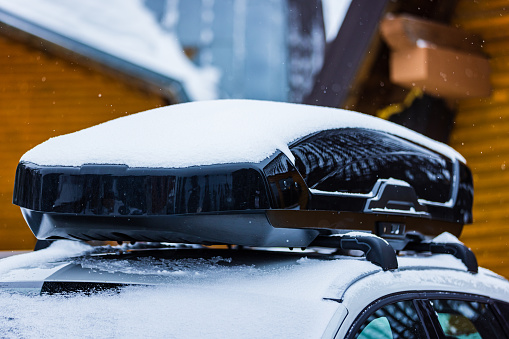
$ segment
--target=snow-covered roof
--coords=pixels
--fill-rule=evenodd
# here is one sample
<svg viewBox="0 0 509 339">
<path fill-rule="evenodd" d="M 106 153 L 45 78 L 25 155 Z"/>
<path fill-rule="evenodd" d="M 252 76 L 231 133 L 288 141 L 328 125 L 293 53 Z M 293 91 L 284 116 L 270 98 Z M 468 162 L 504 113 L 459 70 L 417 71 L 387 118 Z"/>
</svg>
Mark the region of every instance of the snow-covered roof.
<svg viewBox="0 0 509 339">
<path fill-rule="evenodd" d="M 260 162 L 280 150 L 293 159 L 287 144 L 311 133 L 327 129 L 357 127 L 383 131 L 399 136 L 440 152 L 449 157 L 464 160 L 458 153 L 448 146 L 428 138 L 399 125 L 368 115 L 340 109 L 295 104 L 247 100 L 218 100 L 187 103 L 159 108 L 116 119 L 78 132 L 53 138 L 37 146 L 22 156 L 21 161 L 30 162 L 44 166 L 80 166 L 84 164 L 121 164 L 133 167 L 162 168 L 179 168 L 194 166 L 229 163 Z"/>
<path fill-rule="evenodd" d="M 326 38 L 327 42 L 331 42 L 336 37 L 344 19 L 351 3 L 351 0 L 322 0 L 324 22 Z"/>
<path fill-rule="evenodd" d="M 481 269 L 479 274 L 468 273 L 460 261 L 449 255 L 398 257 L 400 268 L 395 271 L 384 271 L 363 259 L 338 256 L 313 258 L 311 254 L 274 266 L 266 266 L 265 261 L 255 265 L 239 263 L 233 253 L 231 257 L 192 258 L 186 259 L 155 259 L 147 256 L 145 260 L 111 259 L 89 255 L 98 251 L 88 245 L 70 241 L 58 241 L 47 249 L 15 256 L 0 260 L 0 300 L 3 316 L 10 321 L 0 321 L 0 333 L 15 333 L 20 337 L 81 337 L 92 333 L 101 337 L 144 336 L 148 333 L 154 337 L 168 336 L 180 338 L 199 337 L 206 333 L 208 337 L 296 337 L 311 338 L 320 337 L 327 327 L 329 320 L 347 308 L 350 316 L 355 317 L 361 309 L 379 297 L 396 292 L 422 290 L 438 290 L 479 294 L 483 293 L 507 301 L 509 297 L 509 283 L 486 270 Z M 119 293 L 103 292 L 88 296 L 82 294 L 66 295 L 21 295 L 5 289 L 6 282 L 16 281 L 18 286 L 28 286 L 29 282 L 44 279 L 59 270 L 64 270 L 68 262 L 78 263 L 90 277 L 103 277 L 106 282 L 113 272 L 145 277 L 150 285 L 150 277 L 157 276 L 165 279 L 161 285 L 125 287 Z M 327 300 L 323 298 L 342 298 L 343 303 Z M 120 250 L 130 249 L 123 245 Z M 81 255 L 86 257 L 70 259 Z"/>
<path fill-rule="evenodd" d="M 80 261 L 84 269 L 91 268 L 105 275 L 109 272 L 120 272 L 147 277 L 155 275 L 166 278 L 166 283 L 150 287 L 142 286 L 125 288 L 118 295 L 107 292 L 86 296 L 78 294 L 73 296 L 29 296 L 11 293 L 0 288 L 0 301 L 3 306 L 2 314 L 13 322 L 0 321 L 0 333 L 10 333 L 6 329 L 19 328 L 19 337 L 81 337 L 92 334 L 101 337 L 148 337 L 196 338 L 204 336 L 211 338 L 299 337 L 308 338 L 319 337 L 338 307 L 338 303 L 322 300 L 322 293 L 337 274 L 328 261 L 316 262 L 314 266 L 305 260 L 300 264 L 294 261 L 292 267 L 265 268 L 248 265 L 227 265 L 232 259 L 216 257 L 208 259 L 156 260 L 149 258 L 144 261 L 112 260 L 89 257 Z M 59 241 L 46 249 L 0 260 L 0 287 L 10 281 L 30 281 L 42 279 L 58 270 L 69 256 L 81 255 L 93 251 L 90 246 L 69 241 Z M 312 272 L 320 266 L 323 274 L 318 282 Z"/>
<path fill-rule="evenodd" d="M 75 1 L 49 0 L 0 0 L 0 20 L 15 27 L 79 53 L 87 53 L 83 46 L 101 51 L 120 60 L 126 61 L 147 70 L 178 81 L 183 85 L 187 94 L 191 100 L 217 99 L 217 84 L 219 76 L 217 70 L 210 68 L 198 68 L 184 54 L 175 35 L 161 28 L 154 17 L 144 5 L 142 0 L 111 0 L 106 3 L 100 0 Z"/>
</svg>

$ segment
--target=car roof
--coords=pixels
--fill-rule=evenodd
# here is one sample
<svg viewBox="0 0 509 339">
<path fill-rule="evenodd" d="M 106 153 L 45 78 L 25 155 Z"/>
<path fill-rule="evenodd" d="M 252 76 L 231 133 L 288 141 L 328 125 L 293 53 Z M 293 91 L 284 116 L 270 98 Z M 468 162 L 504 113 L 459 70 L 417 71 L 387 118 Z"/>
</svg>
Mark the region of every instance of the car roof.
<svg viewBox="0 0 509 339">
<path fill-rule="evenodd" d="M 128 245 L 96 248 L 70 241 L 59 241 L 46 249 L 0 260 L 0 300 L 16 319 L 23 319 L 31 312 L 44 312 L 45 308 L 63 304 L 64 309 L 53 316 L 62 316 L 64 320 L 43 315 L 44 320 L 61 324 L 66 318 L 69 326 L 78 325 L 77 315 L 86 317 L 85 310 L 94 312 L 98 326 L 124 326 L 130 322 L 144 328 L 157 325 L 155 321 L 167 323 L 158 326 L 179 336 L 188 337 L 208 333 L 212 336 L 258 336 L 294 335 L 304 337 L 316 337 L 336 326 L 333 319 L 344 317 L 346 313 L 356 314 L 373 301 L 385 295 L 415 291 L 446 291 L 476 294 L 509 301 L 509 283 L 492 272 L 482 269 L 477 274 L 469 273 L 461 261 L 449 255 L 408 255 L 398 257 L 399 269 L 386 271 L 360 257 L 331 255 L 330 250 L 299 251 L 236 249 L 231 250 L 188 247 L 170 247 L 164 250 L 157 250 Z M 120 293 L 102 292 L 86 297 L 81 294 L 72 296 L 46 295 L 35 297 L 12 293 L 15 288 L 29 290 L 42 281 L 63 282 L 130 283 L 144 285 L 123 288 Z M 145 319 L 149 317 L 156 320 L 139 320 L 132 312 Z M 21 302 L 25 306 L 21 309 L 15 308 L 15 304 Z"/>
<path fill-rule="evenodd" d="M 288 146 L 292 142 L 318 131 L 339 128 L 362 128 L 382 131 L 396 135 L 436 151 L 450 158 L 465 161 L 461 155 L 450 147 L 396 124 L 365 114 L 340 109 L 287 103 L 250 100 L 217 100 L 186 103 L 158 108 L 120 118 L 77 132 L 50 139 L 26 153 L 20 160 L 43 166 L 72 166 L 77 167 L 87 164 L 123 164 L 131 167 L 154 168 L 178 168 L 217 164 L 252 162 L 257 163 L 280 151 L 293 158 Z"/>
</svg>

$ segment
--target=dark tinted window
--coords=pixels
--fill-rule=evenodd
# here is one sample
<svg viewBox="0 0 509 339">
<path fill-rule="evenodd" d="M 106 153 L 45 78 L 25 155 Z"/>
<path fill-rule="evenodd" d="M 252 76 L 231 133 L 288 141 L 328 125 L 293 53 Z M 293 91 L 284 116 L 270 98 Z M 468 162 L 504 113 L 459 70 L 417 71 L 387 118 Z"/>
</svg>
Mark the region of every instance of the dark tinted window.
<svg viewBox="0 0 509 339">
<path fill-rule="evenodd" d="M 415 306 L 411 300 L 392 303 L 379 309 L 369 316 L 369 317 L 361 326 L 354 338 L 358 339 L 387 338 L 400 339 L 423 338 L 427 338 L 424 328 L 417 313 Z"/>
<path fill-rule="evenodd" d="M 427 336 L 445 338 L 507 338 L 508 330 L 509 304 L 500 301 L 492 302 L 487 298 L 462 294 L 437 292 L 421 292 L 388 296 L 372 304 L 362 312 L 349 330 L 346 338 L 427 338 Z"/>
<path fill-rule="evenodd" d="M 504 338 L 504 332 L 487 304 L 478 302 L 457 300 L 432 300 L 431 302 L 437 314 L 439 322 L 447 338 Z"/>
<path fill-rule="evenodd" d="M 296 164 L 297 168 L 310 188 L 331 192 L 370 193 L 378 179 L 387 179 L 392 178 L 405 181 L 413 186 L 419 198 L 432 201 L 445 202 L 449 200 L 453 175 L 453 167 L 451 161 L 429 150 L 390 134 L 364 129 L 351 128 L 323 131 L 296 144 L 291 149 L 296 158 Z"/>
<path fill-rule="evenodd" d="M 509 334 L 509 303 L 499 301 L 494 304 L 494 308 L 495 307 L 500 318 L 501 324 L 505 329 L 505 332 Z"/>
<path fill-rule="evenodd" d="M 506 322 L 509 324 L 509 303 L 499 302 L 497 302 L 496 305 L 497 309 L 498 307 L 499 312 Z"/>
</svg>

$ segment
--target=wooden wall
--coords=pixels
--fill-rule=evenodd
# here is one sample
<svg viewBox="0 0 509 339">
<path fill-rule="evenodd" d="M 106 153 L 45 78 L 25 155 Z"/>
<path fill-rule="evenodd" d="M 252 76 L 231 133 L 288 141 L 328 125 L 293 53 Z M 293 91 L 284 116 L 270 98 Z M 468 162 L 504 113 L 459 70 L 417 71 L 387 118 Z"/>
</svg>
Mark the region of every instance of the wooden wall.
<svg viewBox="0 0 509 339">
<path fill-rule="evenodd" d="M 459 0 L 453 22 L 463 29 L 480 34 L 484 41 L 484 51 L 490 56 L 492 69 L 491 81 L 493 88 L 492 95 L 485 99 L 472 99 L 460 101 L 450 144 L 465 156 L 474 176 L 474 224 L 465 227 L 461 240 L 474 250 L 480 264 L 509 278 L 509 1 L 493 0 Z"/>
<path fill-rule="evenodd" d="M 160 97 L 99 72 L 80 65 L 75 62 L 57 57 L 23 43 L 6 38 L 0 34 L 0 250 L 21 249 L 32 249 L 36 241 L 25 223 L 17 206 L 12 205 L 12 194 L 15 171 L 19 159 L 26 151 L 51 137 L 72 132 L 121 116 L 164 105 L 164 100 Z"/>
</svg>

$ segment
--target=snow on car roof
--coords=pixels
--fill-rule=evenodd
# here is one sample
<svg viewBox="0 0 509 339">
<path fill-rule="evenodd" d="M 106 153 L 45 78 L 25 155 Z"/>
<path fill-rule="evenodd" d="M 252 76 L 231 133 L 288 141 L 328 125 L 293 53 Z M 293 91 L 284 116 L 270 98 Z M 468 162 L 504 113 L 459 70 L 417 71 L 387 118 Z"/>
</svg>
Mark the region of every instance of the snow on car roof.
<svg viewBox="0 0 509 339">
<path fill-rule="evenodd" d="M 352 301 L 353 305 L 361 293 L 366 299 L 378 298 L 380 294 L 380 286 L 385 286 L 384 293 L 388 294 L 419 290 L 419 291 L 434 290 L 478 294 L 485 294 L 501 300 L 509 301 L 509 283 L 502 277 L 484 268 L 480 268 L 478 275 L 467 272 L 460 260 L 446 254 L 439 254 L 427 257 L 422 255 L 398 257 L 399 270 L 393 271 L 381 271 L 362 279 L 357 280 L 355 284 L 347 287 L 338 288 L 333 285 L 330 290 L 332 297 L 344 300 L 347 304 Z"/>
<path fill-rule="evenodd" d="M 81 337 L 92 334 L 101 337 L 147 337 L 159 337 L 192 338 L 205 336 L 213 338 L 266 337 L 320 337 L 339 304 L 321 299 L 327 285 L 337 274 L 336 270 L 327 269 L 332 263 L 327 261 L 294 263 L 291 269 L 287 266 L 265 269 L 247 265 L 229 266 L 215 265 L 222 261 L 229 262 L 229 258 L 170 260 L 152 263 L 149 258 L 138 265 L 128 260 L 111 260 L 107 263 L 99 258 L 94 264 L 94 256 L 82 261 L 83 266 L 105 271 L 121 271 L 136 275 L 151 275 L 166 276 L 168 283 L 160 286 L 147 286 L 127 287 L 119 293 L 102 292 L 89 296 L 79 294 L 62 296 L 54 295 L 23 295 L 0 290 L 0 300 L 3 316 L 13 320 L 0 322 L 0 333 L 9 333 L 13 331 L 21 337 Z M 43 269 L 49 270 L 60 262 L 65 262 L 65 251 L 70 256 L 81 255 L 92 251 L 92 247 L 70 241 L 59 241 L 46 249 L 0 260 L 0 283 L 14 279 L 23 281 L 34 276 L 31 272 L 35 269 L 38 279 Z M 322 275 L 319 282 L 311 272 L 322 266 Z"/>
<path fill-rule="evenodd" d="M 220 257 L 157 261 L 149 257 L 143 262 L 134 263 L 128 260 L 102 260 L 90 255 L 79 263 L 85 268 L 107 272 L 120 272 L 146 276 L 155 275 L 166 276 L 168 282 L 158 286 L 141 286 L 125 287 L 120 293 L 102 292 L 91 295 L 26 295 L 0 290 L 3 317 L 10 320 L 0 321 L 0 333 L 15 333 L 20 337 L 81 337 L 92 333 L 101 337 L 144 336 L 149 332 L 151 336 L 200 337 L 206 333 L 208 337 L 273 337 L 277 336 L 320 337 L 334 313 L 346 307 L 350 310 L 370 301 L 367 296 L 378 298 L 386 292 L 409 290 L 426 286 L 431 290 L 439 288 L 451 291 L 478 293 L 484 291 L 507 297 L 508 282 L 493 277 L 484 270 L 477 274 L 468 273 L 459 260 L 449 255 L 422 257 L 399 258 L 401 268 L 394 272 L 387 272 L 361 258 L 334 256 L 329 260 L 304 257 L 278 266 L 270 267 L 243 264 L 237 265 L 216 265 L 222 261 L 235 263 L 234 250 L 231 258 Z M 93 247 L 71 241 L 57 241 L 46 249 L 0 260 L 0 283 L 14 279 L 26 281 L 41 275 L 42 271 L 54 268 L 74 256 L 93 253 Z M 340 297 L 347 291 L 344 304 L 322 299 Z"/>
<path fill-rule="evenodd" d="M 51 166 L 80 166 L 84 164 L 123 164 L 131 167 L 172 168 L 229 163 L 260 162 L 275 153 L 279 149 L 293 159 L 288 147 L 289 143 L 317 131 L 338 128 L 364 128 L 387 132 L 415 142 L 450 157 L 465 161 L 461 155 L 448 146 L 428 138 L 399 125 L 368 115 L 340 109 L 276 102 L 248 100 L 218 100 L 187 103 L 158 108 L 120 118 L 74 133 L 53 138 L 37 146 L 22 156 L 22 161 Z"/>
</svg>

